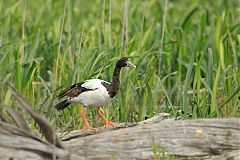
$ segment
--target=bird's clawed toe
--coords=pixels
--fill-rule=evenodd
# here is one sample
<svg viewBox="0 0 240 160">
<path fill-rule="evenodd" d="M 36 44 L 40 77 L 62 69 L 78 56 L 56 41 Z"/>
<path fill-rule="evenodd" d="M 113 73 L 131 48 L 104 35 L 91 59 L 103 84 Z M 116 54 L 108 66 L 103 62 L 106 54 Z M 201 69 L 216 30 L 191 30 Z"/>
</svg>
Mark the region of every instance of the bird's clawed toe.
<svg viewBox="0 0 240 160">
<path fill-rule="evenodd" d="M 120 123 L 116 122 L 106 121 L 104 123 L 105 127 L 110 126 L 110 125 L 114 127 L 115 127 Z"/>
<path fill-rule="evenodd" d="M 97 130 L 97 129 L 90 126 L 86 126 L 86 127 L 80 130 L 84 131 L 87 130 L 91 130 L 95 132 L 96 134 Z"/>
</svg>

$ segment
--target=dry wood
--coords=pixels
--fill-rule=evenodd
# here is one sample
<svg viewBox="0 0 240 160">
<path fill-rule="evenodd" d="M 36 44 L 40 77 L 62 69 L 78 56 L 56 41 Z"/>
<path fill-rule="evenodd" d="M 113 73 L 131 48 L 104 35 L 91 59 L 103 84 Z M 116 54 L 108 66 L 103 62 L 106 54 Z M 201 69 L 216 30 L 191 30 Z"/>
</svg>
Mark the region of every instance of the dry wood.
<svg viewBox="0 0 240 160">
<path fill-rule="evenodd" d="M 10 107 L 6 107 L 6 110 L 11 118 L 12 118 L 14 122 L 18 127 L 24 129 L 22 130 L 30 131 L 29 127 L 28 126 L 27 121 L 17 112 L 12 108 Z"/>
<path fill-rule="evenodd" d="M 49 142 L 57 147 L 62 148 L 63 148 L 53 127 L 51 126 L 46 118 L 42 116 L 36 111 L 33 108 L 25 99 L 23 96 L 18 93 L 16 89 L 9 84 L 10 87 L 12 91 L 12 94 L 17 101 L 19 102 L 20 106 L 26 110 L 32 117 L 34 119 L 41 129 L 43 135 L 44 135 L 48 142 Z"/>
<path fill-rule="evenodd" d="M 127 129 L 125 128 L 133 127 L 138 125 L 149 124 L 153 124 L 161 121 L 165 119 L 168 119 L 169 114 L 165 113 L 160 113 L 151 118 L 141 122 L 129 123 L 121 123 L 119 124 L 114 128 L 110 126 L 106 127 L 101 127 L 97 128 L 97 133 L 91 130 L 77 130 L 60 134 L 58 135 L 60 136 L 62 141 L 66 141 L 77 138 L 82 137 L 88 136 L 90 135 L 94 135 L 102 133 L 109 131 L 117 130 L 123 128 Z"/>
<path fill-rule="evenodd" d="M 49 143 L 42 140 L 38 137 L 26 131 L 9 124 L 0 121 L 0 159 L 4 157 L 23 159 L 41 159 L 46 158 L 59 157 L 59 158 L 64 157 L 68 157 L 69 153 L 69 151 L 61 148 L 57 148 L 57 147 Z M 39 158 L 34 158 L 37 157 Z"/>
<path fill-rule="evenodd" d="M 80 157 L 86 157 L 90 159 L 100 158 L 107 159 L 149 159 L 153 157 L 159 156 L 163 153 L 180 157 L 198 158 L 207 159 L 212 158 L 215 156 L 224 157 L 228 155 L 232 155 L 236 157 L 240 156 L 236 152 L 240 149 L 240 119 L 230 118 L 232 119 L 209 119 L 187 120 L 178 121 L 170 120 L 166 120 L 155 123 L 141 123 L 141 125 L 123 129 L 106 132 L 98 134 L 70 140 L 65 142 L 65 146 L 70 149 L 71 152 Z M 237 151 L 232 153 L 229 151 Z"/>
<path fill-rule="evenodd" d="M 98 133 L 93 133 L 90 131 L 73 131 L 67 134 L 62 134 L 62 138 L 65 149 L 58 148 L 43 141 L 39 138 L 33 136 L 26 133 L 21 129 L 3 122 L 0 123 L 0 159 L 7 159 L 11 158 L 24 159 L 51 159 L 55 157 L 72 160 L 79 159 L 148 159 L 160 157 L 164 154 L 170 156 L 186 159 L 211 159 L 215 160 L 220 159 L 240 159 L 240 119 L 235 118 L 223 119 L 210 119 L 182 120 L 176 121 L 173 119 L 166 119 L 168 114 L 158 114 L 157 116 L 139 123 L 122 123 L 117 128 L 107 127 L 98 128 Z"/>
</svg>

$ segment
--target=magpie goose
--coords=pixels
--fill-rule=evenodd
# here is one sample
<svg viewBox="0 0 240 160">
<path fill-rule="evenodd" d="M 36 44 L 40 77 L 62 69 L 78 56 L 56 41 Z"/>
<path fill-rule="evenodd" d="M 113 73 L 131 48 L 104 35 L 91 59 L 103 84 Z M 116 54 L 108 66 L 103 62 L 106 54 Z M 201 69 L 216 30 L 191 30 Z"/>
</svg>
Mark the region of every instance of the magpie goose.
<svg viewBox="0 0 240 160">
<path fill-rule="evenodd" d="M 85 125 L 85 129 L 91 129 L 95 131 L 96 131 L 96 129 L 91 127 L 88 122 L 85 116 L 86 110 L 87 112 L 87 107 L 91 106 L 95 106 L 96 108 L 97 114 L 101 117 L 104 122 L 105 126 L 111 125 L 115 127 L 117 123 L 109 121 L 105 118 L 101 111 L 100 107 L 105 105 L 116 95 L 119 90 L 120 80 L 119 82 L 120 72 L 123 67 L 130 67 L 135 68 L 135 65 L 128 61 L 128 58 L 124 57 L 123 56 L 116 64 L 113 74 L 111 83 L 108 82 L 100 79 L 93 79 L 87 80 L 84 82 L 77 83 L 64 90 L 59 94 L 58 98 L 61 99 L 65 97 L 67 97 L 67 99 L 62 101 L 54 107 L 58 110 L 62 110 L 68 106 L 73 103 L 79 103 L 83 105 L 84 106 L 82 110 L 81 111 L 81 116 L 83 120 Z"/>
</svg>

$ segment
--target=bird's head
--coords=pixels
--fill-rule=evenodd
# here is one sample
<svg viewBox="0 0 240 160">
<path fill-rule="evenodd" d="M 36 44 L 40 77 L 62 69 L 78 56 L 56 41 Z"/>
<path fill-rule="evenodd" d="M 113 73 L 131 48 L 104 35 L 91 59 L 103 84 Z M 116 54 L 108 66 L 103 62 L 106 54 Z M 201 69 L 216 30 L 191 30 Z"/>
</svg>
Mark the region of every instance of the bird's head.
<svg viewBox="0 0 240 160">
<path fill-rule="evenodd" d="M 136 66 L 129 61 L 128 62 L 128 58 L 124 57 L 122 58 L 117 62 L 116 66 L 122 68 L 120 67 L 125 67 L 136 68 Z"/>
</svg>

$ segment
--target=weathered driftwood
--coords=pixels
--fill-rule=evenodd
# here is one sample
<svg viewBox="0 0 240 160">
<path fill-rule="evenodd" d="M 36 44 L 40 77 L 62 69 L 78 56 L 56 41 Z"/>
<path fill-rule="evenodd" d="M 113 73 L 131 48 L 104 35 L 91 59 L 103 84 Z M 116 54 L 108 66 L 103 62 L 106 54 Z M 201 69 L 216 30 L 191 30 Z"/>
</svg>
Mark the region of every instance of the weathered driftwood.
<svg viewBox="0 0 240 160">
<path fill-rule="evenodd" d="M 18 128 L 2 122 L 0 124 L 0 159 L 8 159 L 12 157 L 20 159 L 51 159 L 55 157 L 72 160 L 79 159 L 148 159 L 160 157 L 166 155 L 186 159 L 226 159 L 240 159 L 240 119 L 235 118 L 223 119 L 210 119 L 182 120 L 176 121 L 173 119 L 166 119 L 167 115 L 165 114 L 160 114 L 150 119 L 139 123 L 129 124 L 120 124 L 117 128 L 107 127 L 98 128 L 98 132 L 94 133 L 90 131 L 73 131 L 69 133 L 62 134 L 62 143 L 65 149 L 56 147 L 48 143 L 43 141 L 39 138 L 32 136 Z"/>
<path fill-rule="evenodd" d="M 174 119 L 167 119 L 169 114 L 161 113 L 154 117 L 139 123 L 121 123 L 116 128 L 108 127 L 100 127 L 97 132 L 79 130 L 57 135 L 54 129 L 45 118 L 35 111 L 23 97 L 11 86 L 13 96 L 23 109 L 25 109 L 33 118 L 40 127 L 42 135 L 45 139 L 33 134 L 28 127 L 27 122 L 24 117 L 13 109 L 3 105 L 0 106 L 0 159 L 37 159 L 41 160 L 46 159 L 61 159 L 65 160 L 86 159 L 161 159 L 164 155 L 177 157 L 185 159 L 225 159 L 240 159 L 240 119 L 235 118 L 225 119 L 208 119 L 186 120 L 175 121 Z M 6 115 L 1 112 L 4 107 L 16 126 L 8 124 L 12 121 L 5 117 Z M 61 138 L 61 142 L 58 136 Z"/>
<path fill-rule="evenodd" d="M 25 99 L 23 96 L 18 93 L 16 89 L 9 84 L 9 85 L 12 90 L 12 94 L 16 100 L 17 100 L 21 107 L 27 111 L 32 117 L 34 119 L 41 129 L 42 133 L 48 142 L 59 148 L 63 148 L 54 129 L 49 123 L 47 119 L 41 115 L 36 111 L 33 108 Z M 19 123 L 20 122 L 21 122 L 20 124 L 16 123 L 17 125 L 18 126 L 26 130 L 27 126 L 24 123 L 24 118 L 19 115 L 21 114 L 13 113 L 9 115 L 16 121 L 17 119 Z"/>
<path fill-rule="evenodd" d="M 91 130 L 77 130 L 60 134 L 58 135 L 60 136 L 62 141 L 67 141 L 76 138 L 83 137 L 91 135 L 94 135 L 102 133 L 109 131 L 117 130 L 123 128 L 127 129 L 125 128 L 133 127 L 138 125 L 147 124 L 152 124 L 157 123 L 165 119 L 168 119 L 169 114 L 165 113 L 160 113 L 151 118 L 141 122 L 129 123 L 121 123 L 119 124 L 114 128 L 110 126 L 106 127 L 101 127 L 97 128 L 97 133 Z"/>
<path fill-rule="evenodd" d="M 160 156 L 164 154 L 172 155 L 176 157 L 209 159 L 215 156 L 219 158 L 234 157 L 239 157 L 240 143 L 240 119 L 230 118 L 232 119 L 207 119 L 187 120 L 175 121 L 171 119 L 162 121 L 148 122 L 143 122 L 136 126 L 97 134 L 89 136 L 85 136 L 75 139 L 68 138 L 68 141 L 64 141 L 64 145 L 71 150 L 70 151 L 75 157 L 82 158 L 94 159 L 98 158 L 103 159 L 148 159 Z"/>
<path fill-rule="evenodd" d="M 68 150 L 64 149 L 53 127 L 49 123 L 47 119 L 34 110 L 32 106 L 30 106 L 28 102 L 11 86 L 10 87 L 12 90 L 12 94 L 14 98 L 18 101 L 20 107 L 24 109 L 29 113 L 39 126 L 41 130 L 42 134 L 46 140 L 43 140 L 37 136 L 31 133 L 30 128 L 29 130 L 27 122 L 22 116 L 22 115 L 17 112 L 12 108 L 8 106 L 1 104 L 0 109 L 0 151 L 0 159 L 16 158 L 19 159 L 37 159 L 50 158 L 48 159 L 57 158 L 66 158 L 70 155 Z M 12 125 L 8 124 L 9 122 L 2 113 L 3 107 L 15 123 L 17 127 Z"/>
<path fill-rule="evenodd" d="M 0 121 L 0 159 L 8 159 L 12 158 L 21 159 L 42 159 L 47 158 L 52 159 L 52 157 L 61 158 L 65 158 L 69 156 L 69 151 L 61 148 L 59 148 L 49 143 L 42 140 L 38 137 L 26 131 L 9 124 Z"/>
</svg>

